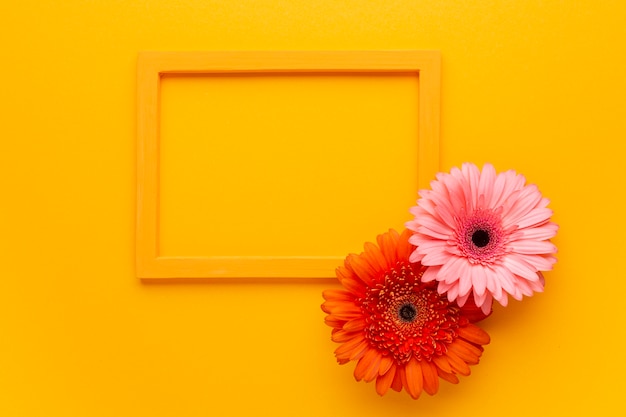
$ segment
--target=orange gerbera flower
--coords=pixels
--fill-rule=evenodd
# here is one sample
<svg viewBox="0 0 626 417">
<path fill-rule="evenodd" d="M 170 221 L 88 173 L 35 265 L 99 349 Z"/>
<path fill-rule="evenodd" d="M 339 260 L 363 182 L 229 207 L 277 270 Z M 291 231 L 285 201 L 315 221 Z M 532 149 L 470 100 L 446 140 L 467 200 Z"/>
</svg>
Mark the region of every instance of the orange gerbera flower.
<svg viewBox="0 0 626 417">
<path fill-rule="evenodd" d="M 347 257 L 344 266 L 337 269 L 337 276 L 344 289 L 324 290 L 322 310 L 328 314 L 325 320 L 332 329 L 332 340 L 341 344 L 334 352 L 340 365 L 356 360 L 354 375 L 357 381 L 375 382 L 377 394 L 384 395 L 390 388 L 396 391 L 406 390 L 416 400 L 423 391 L 433 396 L 439 389 L 439 378 L 458 384 L 457 374 L 466 376 L 470 374 L 469 365 L 477 364 L 483 351 L 482 345 L 490 343 L 490 335 L 472 323 L 487 317 L 470 299 L 462 308 L 437 291 L 437 283 L 420 281 L 425 269 L 420 263 L 409 263 L 409 255 L 416 248 L 407 241 L 411 233 L 406 230 L 401 234 L 391 230 L 377 237 L 377 245 L 367 242 L 361 255 L 352 254 Z"/>
</svg>

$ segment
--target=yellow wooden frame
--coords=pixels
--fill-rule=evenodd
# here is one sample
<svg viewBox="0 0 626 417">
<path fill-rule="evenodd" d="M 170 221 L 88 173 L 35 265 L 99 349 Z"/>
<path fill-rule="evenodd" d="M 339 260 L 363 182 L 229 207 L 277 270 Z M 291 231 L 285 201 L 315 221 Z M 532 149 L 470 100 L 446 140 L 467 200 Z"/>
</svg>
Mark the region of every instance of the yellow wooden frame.
<svg viewBox="0 0 626 417">
<path fill-rule="evenodd" d="M 440 81 L 440 53 L 436 51 L 324 51 L 206 52 L 140 52 L 138 59 L 138 125 L 136 271 L 138 278 L 213 278 L 220 277 L 303 278 L 326 278 L 334 276 L 334 271 L 346 255 L 324 257 L 298 256 L 294 257 L 268 256 L 188 257 L 184 256 L 162 257 L 158 254 L 159 167 L 160 81 L 163 74 L 205 74 L 264 73 L 269 74 L 296 73 L 417 73 L 419 78 L 418 151 L 418 182 L 423 188 L 439 169 Z"/>
</svg>

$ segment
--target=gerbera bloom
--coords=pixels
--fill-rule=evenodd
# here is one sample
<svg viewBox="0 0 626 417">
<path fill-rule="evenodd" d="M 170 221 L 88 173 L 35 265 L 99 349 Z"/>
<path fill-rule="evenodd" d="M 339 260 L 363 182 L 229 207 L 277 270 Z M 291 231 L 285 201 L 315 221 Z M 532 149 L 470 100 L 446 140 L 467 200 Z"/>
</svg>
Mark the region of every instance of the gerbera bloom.
<svg viewBox="0 0 626 417">
<path fill-rule="evenodd" d="M 432 190 L 422 190 L 417 205 L 409 211 L 416 217 L 405 226 L 414 232 L 409 241 L 416 246 L 410 257 L 411 262 L 419 262 L 429 267 L 422 278 L 424 282 L 439 281 L 438 292 L 447 294 L 449 301 L 456 300 L 461 307 L 471 296 L 477 305 L 488 311 L 494 298 L 506 307 L 508 300 L 508 294 L 517 299 L 543 291 L 544 281 L 541 271 L 550 270 L 555 262 L 556 247 L 548 240 L 556 234 L 558 226 L 550 221 L 552 210 L 547 207 L 549 200 L 543 197 L 534 184 L 527 185 L 524 177 L 511 170 L 497 175 L 492 164 L 485 164 L 481 172 L 474 164 L 464 163 L 461 170 L 455 168 L 449 173 L 440 173 L 431 184 Z"/>
<path fill-rule="evenodd" d="M 469 365 L 477 364 L 483 351 L 482 345 L 488 344 L 490 339 L 487 333 L 470 322 L 482 319 L 487 316 L 473 305 L 470 299 L 463 309 L 437 292 L 435 282 L 426 283 L 421 281 L 425 268 L 418 263 L 409 263 L 409 256 L 413 248 L 408 239 L 411 233 L 406 229 L 400 236 L 394 229 L 377 237 L 378 246 L 372 243 L 366 243 L 364 252 L 359 255 L 352 254 L 347 257 L 343 266 L 337 269 L 337 276 L 344 289 L 325 290 L 322 310 L 328 314 L 325 320 L 332 329 L 332 340 L 341 344 L 334 352 L 340 365 L 356 360 L 354 375 L 357 381 L 375 382 L 377 394 L 384 395 L 390 388 L 400 392 L 403 388 L 415 399 L 424 391 L 432 396 L 439 390 L 439 377 L 452 383 L 458 383 L 458 375 L 470 375 Z"/>
</svg>

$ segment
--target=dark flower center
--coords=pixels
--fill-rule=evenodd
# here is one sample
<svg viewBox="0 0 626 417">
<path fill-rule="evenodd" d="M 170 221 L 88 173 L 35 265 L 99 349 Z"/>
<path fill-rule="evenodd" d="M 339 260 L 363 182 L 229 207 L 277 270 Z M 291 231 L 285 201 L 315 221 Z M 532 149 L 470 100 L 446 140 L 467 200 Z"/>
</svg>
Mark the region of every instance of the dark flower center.
<svg viewBox="0 0 626 417">
<path fill-rule="evenodd" d="M 458 218 L 455 233 L 456 244 L 461 256 L 466 258 L 473 264 L 491 265 L 499 260 L 506 252 L 506 248 L 512 228 L 508 231 L 504 229 L 501 217 L 502 207 L 495 210 L 487 209 L 478 209 L 474 210 L 470 213 L 464 213 Z"/>
<path fill-rule="evenodd" d="M 439 356 L 447 352 L 447 345 L 457 337 L 460 315 L 458 306 L 449 302 L 446 295 L 438 294 L 436 282 L 420 282 L 425 268 L 418 263 L 399 262 L 396 266 L 375 281 L 374 285 L 368 289 L 364 297 L 358 301 L 366 318 L 365 337 L 373 348 L 385 355 L 389 355 L 399 365 L 405 365 L 413 356 L 420 360 L 430 360 L 435 356 Z"/>
<path fill-rule="evenodd" d="M 481 229 L 474 231 L 471 238 L 472 242 L 478 247 L 484 247 L 489 244 L 490 238 L 489 233 L 484 230 Z"/>
<path fill-rule="evenodd" d="M 410 322 L 414 321 L 417 315 L 417 310 L 413 304 L 409 303 L 408 303 L 401 306 L 398 313 L 400 318 L 403 322 Z"/>
</svg>

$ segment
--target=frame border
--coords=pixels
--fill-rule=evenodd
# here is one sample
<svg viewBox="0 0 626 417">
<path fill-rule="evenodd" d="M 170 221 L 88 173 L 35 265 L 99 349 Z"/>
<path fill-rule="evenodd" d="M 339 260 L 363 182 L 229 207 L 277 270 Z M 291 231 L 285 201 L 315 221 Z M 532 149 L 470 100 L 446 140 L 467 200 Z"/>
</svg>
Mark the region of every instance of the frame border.
<svg viewBox="0 0 626 417">
<path fill-rule="evenodd" d="M 162 74 L 227 74 L 248 73 L 267 74 L 294 73 L 377 73 L 412 72 L 418 74 L 419 81 L 418 148 L 418 185 L 423 189 L 439 169 L 439 161 L 441 58 L 439 51 L 407 50 L 403 51 L 235 51 L 213 52 L 167 52 L 147 51 L 139 53 L 137 71 L 138 105 L 137 148 L 136 275 L 142 279 L 167 278 L 335 278 L 335 270 L 345 257 L 278 256 L 162 257 L 158 255 L 158 233 L 160 84 Z"/>
</svg>

